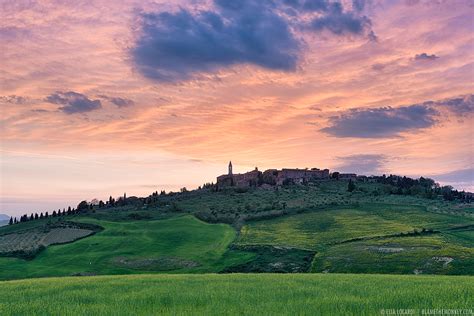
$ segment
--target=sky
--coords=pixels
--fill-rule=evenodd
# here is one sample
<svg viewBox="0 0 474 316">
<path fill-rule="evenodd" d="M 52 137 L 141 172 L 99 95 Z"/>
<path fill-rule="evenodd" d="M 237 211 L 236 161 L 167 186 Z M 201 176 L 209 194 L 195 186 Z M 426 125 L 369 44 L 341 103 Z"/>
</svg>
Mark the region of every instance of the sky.
<svg viewBox="0 0 474 316">
<path fill-rule="evenodd" d="M 135 0 L 57 1 L 1 0 L 0 5 L 0 166 L 0 213 L 16 215 L 74 206 L 81 200 L 102 199 L 123 194 L 145 196 L 156 190 L 177 190 L 182 187 L 194 188 L 226 172 L 228 161 L 232 160 L 235 172 L 244 172 L 253 168 L 314 167 L 365 174 L 397 174 L 415 177 L 428 176 L 457 188 L 474 191 L 474 86 L 474 3 L 470 0 L 289 0 L 139 1 Z"/>
</svg>

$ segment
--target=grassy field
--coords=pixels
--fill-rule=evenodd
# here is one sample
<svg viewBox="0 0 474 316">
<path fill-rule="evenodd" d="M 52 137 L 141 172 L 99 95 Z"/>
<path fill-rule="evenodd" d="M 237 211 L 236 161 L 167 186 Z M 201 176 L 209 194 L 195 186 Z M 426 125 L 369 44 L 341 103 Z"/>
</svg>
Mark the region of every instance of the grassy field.
<svg viewBox="0 0 474 316">
<path fill-rule="evenodd" d="M 223 275 L 205 274 L 203 275 L 151 275 L 51 278 L 0 282 L 0 315 L 7 315 L 183 315 L 380 315 L 395 310 L 413 310 L 412 315 L 421 315 L 423 309 L 473 309 L 474 285 L 474 277 L 436 276 L 347 275 L 309 274 L 233 274 Z"/>
<path fill-rule="evenodd" d="M 326 245 L 332 244 L 353 238 L 362 237 L 372 237 L 412 231 L 415 229 L 430 228 L 437 230 L 444 229 L 473 222 L 460 217 L 426 212 L 423 207 L 406 205 L 372 204 L 363 204 L 356 208 L 352 207 L 331 207 L 295 215 L 253 222 L 246 225 L 241 229 L 241 233 L 238 244 L 272 244 L 318 250 L 324 249 Z"/>
<path fill-rule="evenodd" d="M 312 272 L 382 273 L 474 274 L 474 237 L 471 231 L 457 231 L 451 229 L 473 222 L 462 217 L 428 212 L 421 206 L 378 204 L 363 204 L 358 207 L 329 207 L 325 209 L 272 219 L 252 222 L 242 227 L 237 245 L 270 245 L 312 250 L 317 251 L 312 268 Z M 389 236 L 394 234 L 421 231 L 424 227 L 440 233 L 414 236 Z"/>
<path fill-rule="evenodd" d="M 236 233 L 229 225 L 221 224 L 209 224 L 202 222 L 191 216 L 187 215 L 162 220 L 142 221 L 114 222 L 85 217 L 74 218 L 78 222 L 96 224 L 103 226 L 103 231 L 93 236 L 68 244 L 51 246 L 39 254 L 35 259 L 28 261 L 16 258 L 0 258 L 0 279 L 26 278 L 44 276 L 53 276 L 138 273 L 171 271 L 180 272 L 217 272 L 226 266 L 243 262 L 253 256 L 252 254 L 235 251 L 223 257 L 230 243 L 234 240 Z"/>
<path fill-rule="evenodd" d="M 474 274 L 474 248 L 463 246 L 457 243 L 449 242 L 441 235 L 431 235 L 427 236 L 387 238 L 334 245 L 317 254 L 313 262 L 312 271 L 317 272 L 372 273 L 429 274 Z"/>
<path fill-rule="evenodd" d="M 353 192 L 347 192 L 347 181 L 327 181 L 311 186 L 294 186 L 282 187 L 277 190 L 250 190 L 244 193 L 239 193 L 232 191 L 188 193 L 173 199 L 179 209 L 192 213 L 198 211 L 214 211 L 218 213 L 251 213 L 275 209 L 280 204 L 285 203 L 288 209 L 297 208 L 316 208 L 346 205 L 352 205 L 357 203 L 368 204 L 418 205 L 433 213 L 456 215 L 474 219 L 474 208 L 467 205 L 457 205 L 451 202 L 437 199 L 428 199 L 415 196 L 383 194 L 384 186 L 376 183 L 356 183 L 357 189 Z"/>
</svg>

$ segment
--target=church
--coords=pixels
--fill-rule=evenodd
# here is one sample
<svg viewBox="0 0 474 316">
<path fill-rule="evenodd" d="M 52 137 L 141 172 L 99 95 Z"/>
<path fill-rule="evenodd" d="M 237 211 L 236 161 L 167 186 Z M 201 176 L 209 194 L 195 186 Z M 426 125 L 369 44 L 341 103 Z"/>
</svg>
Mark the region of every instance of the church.
<svg viewBox="0 0 474 316">
<path fill-rule="evenodd" d="M 241 174 L 234 174 L 232 168 L 233 168 L 231 160 L 228 166 L 228 174 L 222 175 L 217 178 L 217 184 L 218 188 L 229 187 L 227 186 L 248 187 L 257 186 L 261 184 L 260 179 L 262 179 L 262 172 L 259 171 L 257 167 L 252 171 Z"/>
</svg>

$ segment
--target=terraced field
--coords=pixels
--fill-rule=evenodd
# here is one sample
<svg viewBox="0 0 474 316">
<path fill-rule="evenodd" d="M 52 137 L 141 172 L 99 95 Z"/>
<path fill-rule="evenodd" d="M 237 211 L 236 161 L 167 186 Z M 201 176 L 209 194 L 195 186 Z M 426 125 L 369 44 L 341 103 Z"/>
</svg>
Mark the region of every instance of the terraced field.
<svg viewBox="0 0 474 316">
<path fill-rule="evenodd" d="M 30 251 L 35 251 L 41 246 L 43 238 L 45 237 L 45 233 L 38 231 L 32 231 L 25 233 L 14 233 L 6 235 L 0 236 L 0 254 L 6 254 L 21 251 L 29 252 Z"/>
<path fill-rule="evenodd" d="M 69 223 L 55 224 L 56 225 L 47 224 L 47 225 L 5 234 L 0 236 L 0 256 L 17 256 L 31 259 L 42 249 L 50 245 L 68 243 L 88 236 L 93 234 L 101 228 L 99 226 L 83 227 L 70 221 Z"/>
</svg>

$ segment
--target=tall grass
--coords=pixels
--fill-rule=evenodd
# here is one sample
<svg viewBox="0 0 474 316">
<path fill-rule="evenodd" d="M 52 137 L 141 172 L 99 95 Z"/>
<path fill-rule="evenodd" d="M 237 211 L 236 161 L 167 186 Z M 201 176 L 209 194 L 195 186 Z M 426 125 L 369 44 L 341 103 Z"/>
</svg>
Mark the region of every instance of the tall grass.
<svg viewBox="0 0 474 316">
<path fill-rule="evenodd" d="M 36 279 L 0 282 L 0 315 L 7 315 L 201 315 L 380 315 L 382 310 L 399 309 L 414 309 L 419 316 L 422 309 L 473 309 L 474 287 L 474 277 L 436 276 L 423 276 L 307 274 L 280 275 L 274 274 L 236 274 L 224 275 L 206 274 L 204 275 L 142 275 Z"/>
</svg>

